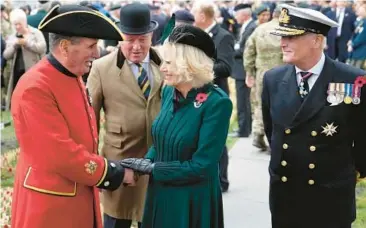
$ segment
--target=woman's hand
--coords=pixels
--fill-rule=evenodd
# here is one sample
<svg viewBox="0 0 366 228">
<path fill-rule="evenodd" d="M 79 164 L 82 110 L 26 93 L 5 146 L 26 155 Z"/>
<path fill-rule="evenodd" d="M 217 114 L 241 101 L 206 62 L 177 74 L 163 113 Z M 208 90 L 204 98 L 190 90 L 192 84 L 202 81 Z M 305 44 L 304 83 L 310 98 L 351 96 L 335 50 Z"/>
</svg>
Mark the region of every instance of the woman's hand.
<svg viewBox="0 0 366 228">
<path fill-rule="evenodd" d="M 123 167 L 131 169 L 141 174 L 150 175 L 154 167 L 154 163 L 151 162 L 151 160 L 142 158 L 129 158 L 121 160 L 121 164 Z"/>
</svg>

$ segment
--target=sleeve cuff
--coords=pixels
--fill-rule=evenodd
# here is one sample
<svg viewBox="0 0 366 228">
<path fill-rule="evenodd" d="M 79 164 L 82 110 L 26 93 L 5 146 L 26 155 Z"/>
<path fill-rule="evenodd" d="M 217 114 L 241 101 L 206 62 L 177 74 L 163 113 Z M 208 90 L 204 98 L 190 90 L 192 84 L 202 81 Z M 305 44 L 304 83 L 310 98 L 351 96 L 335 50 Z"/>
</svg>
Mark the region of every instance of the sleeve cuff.
<svg viewBox="0 0 366 228">
<path fill-rule="evenodd" d="M 101 189 L 104 189 L 113 191 L 119 188 L 119 187 L 123 181 L 124 177 L 124 169 L 122 165 L 119 162 L 109 161 L 105 158 L 105 169 L 103 173 L 102 177 L 95 187 L 97 187 Z"/>
</svg>

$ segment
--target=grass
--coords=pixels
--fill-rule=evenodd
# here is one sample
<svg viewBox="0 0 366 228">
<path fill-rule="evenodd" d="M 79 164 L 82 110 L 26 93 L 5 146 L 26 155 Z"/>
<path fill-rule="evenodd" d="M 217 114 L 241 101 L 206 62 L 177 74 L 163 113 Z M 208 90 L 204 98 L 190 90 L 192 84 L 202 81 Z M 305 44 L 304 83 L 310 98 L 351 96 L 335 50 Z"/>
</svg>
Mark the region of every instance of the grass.
<svg viewBox="0 0 366 228">
<path fill-rule="evenodd" d="M 353 225 L 353 228 L 365 228 L 366 226 L 366 180 L 364 180 L 357 185 L 357 202 L 356 200 L 357 208 L 357 218 Z"/>
</svg>

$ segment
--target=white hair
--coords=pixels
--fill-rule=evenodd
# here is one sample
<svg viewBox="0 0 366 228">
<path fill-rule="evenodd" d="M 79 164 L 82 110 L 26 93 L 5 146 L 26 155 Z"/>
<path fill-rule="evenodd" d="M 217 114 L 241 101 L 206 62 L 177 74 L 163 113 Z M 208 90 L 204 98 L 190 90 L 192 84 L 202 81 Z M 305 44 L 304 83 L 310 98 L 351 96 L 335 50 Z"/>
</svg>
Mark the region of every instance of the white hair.
<svg viewBox="0 0 366 228">
<path fill-rule="evenodd" d="M 171 53 L 171 56 L 174 56 L 174 59 L 170 59 L 175 63 L 175 69 L 178 75 L 177 84 L 184 83 L 191 83 L 193 88 L 197 88 L 201 87 L 206 84 L 212 82 L 214 79 L 214 73 L 213 69 L 214 65 L 214 61 L 209 57 L 201 50 L 195 47 L 188 45 L 177 43 L 170 43 L 168 40 L 160 49 L 160 53 L 165 60 L 166 58 L 166 53 Z"/>
<path fill-rule="evenodd" d="M 12 24 L 20 22 L 21 23 L 25 25 L 27 24 L 27 17 L 25 12 L 21 9 L 18 8 L 13 10 L 10 13 L 10 21 Z"/>
</svg>

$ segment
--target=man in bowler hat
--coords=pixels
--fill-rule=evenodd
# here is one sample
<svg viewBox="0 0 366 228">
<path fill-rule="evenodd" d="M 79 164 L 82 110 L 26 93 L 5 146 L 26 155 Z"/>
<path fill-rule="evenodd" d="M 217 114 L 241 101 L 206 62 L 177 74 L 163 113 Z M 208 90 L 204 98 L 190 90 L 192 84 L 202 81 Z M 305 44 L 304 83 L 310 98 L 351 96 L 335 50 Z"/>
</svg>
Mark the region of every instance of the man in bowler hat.
<svg viewBox="0 0 366 228">
<path fill-rule="evenodd" d="M 365 139 L 366 123 L 366 100 L 365 79 L 366 72 L 334 60 L 324 55 L 325 38 L 331 27 L 338 27 L 337 23 L 318 11 L 294 7 L 289 5 L 283 5 L 279 19 L 279 23 L 272 33 L 281 37 L 281 46 L 283 53 L 283 59 L 286 64 L 267 71 L 264 76 L 262 102 L 265 131 L 271 147 L 271 158 L 269 167 L 270 179 L 270 207 L 272 215 L 272 228 L 350 228 L 356 216 L 355 195 L 355 186 L 358 179 L 366 176 L 366 143 Z"/>
<path fill-rule="evenodd" d="M 133 157 L 141 158 L 145 156 L 152 142 L 151 135 L 151 128 L 152 122 L 160 111 L 160 105 L 161 101 L 160 92 L 162 84 L 159 67 L 161 61 L 156 51 L 151 48 L 153 31 L 158 27 L 158 22 L 151 20 L 149 8 L 146 4 L 132 3 L 121 8 L 120 19 L 120 28 L 124 39 L 120 44 L 120 48 L 93 62 L 87 83 L 92 99 L 92 103 L 98 124 L 101 117 L 101 108 L 105 115 L 105 135 L 101 154 L 108 159 L 123 159 Z M 148 176 L 141 176 L 134 187 L 122 186 L 114 192 L 102 191 L 102 201 L 104 212 L 104 228 L 129 228 L 132 221 L 141 221 L 142 217 L 148 180 Z"/>
<path fill-rule="evenodd" d="M 121 33 L 106 17 L 86 7 L 75 5 L 64 5 L 55 7 L 44 17 L 39 26 L 39 30 L 50 33 L 51 46 L 51 53 L 41 60 L 24 74 L 19 81 L 13 93 L 11 111 L 17 138 L 21 149 L 16 171 L 12 204 L 12 222 L 11 227 L 24 228 L 47 228 L 51 227 L 60 228 L 102 228 L 102 222 L 99 198 L 99 191 L 96 187 L 111 192 L 119 187 L 122 181 L 126 184 L 134 184 L 134 174 L 132 170 L 124 169 L 118 161 L 108 160 L 98 154 L 98 136 L 95 118 L 90 98 L 81 78 L 84 73 L 88 72 L 92 61 L 98 57 L 97 39 L 122 39 Z"/>
</svg>

